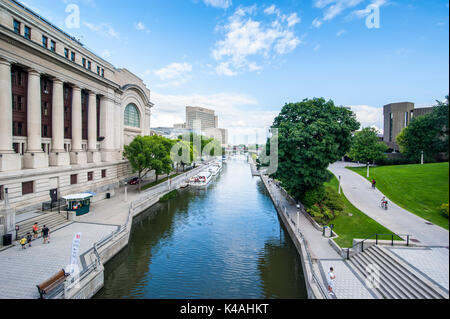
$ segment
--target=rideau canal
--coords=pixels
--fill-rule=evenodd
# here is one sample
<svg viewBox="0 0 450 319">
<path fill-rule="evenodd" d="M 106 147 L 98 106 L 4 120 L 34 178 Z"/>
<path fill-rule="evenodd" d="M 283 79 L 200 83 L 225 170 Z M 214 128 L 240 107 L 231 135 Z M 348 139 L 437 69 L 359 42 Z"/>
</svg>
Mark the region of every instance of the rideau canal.
<svg viewBox="0 0 450 319">
<path fill-rule="evenodd" d="M 265 188 L 259 177 L 252 177 L 249 166 L 244 159 L 230 158 L 219 175 L 209 185 L 207 189 L 181 189 L 177 197 L 165 203 L 159 203 L 135 218 L 129 245 L 109 262 L 105 266 L 105 286 L 94 298 L 166 299 L 223 299 L 283 298 L 294 299 L 307 297 L 300 257 L 281 221 Z"/>
</svg>

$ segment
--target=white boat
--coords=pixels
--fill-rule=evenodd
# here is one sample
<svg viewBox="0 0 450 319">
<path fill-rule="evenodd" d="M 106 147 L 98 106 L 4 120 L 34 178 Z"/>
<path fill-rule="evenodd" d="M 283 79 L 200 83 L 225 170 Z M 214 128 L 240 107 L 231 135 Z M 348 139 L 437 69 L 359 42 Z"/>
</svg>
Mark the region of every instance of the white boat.
<svg viewBox="0 0 450 319">
<path fill-rule="evenodd" d="M 216 165 L 212 165 L 209 169 L 209 170 L 212 174 L 214 176 L 218 175 L 221 169 L 220 167 Z"/>
<path fill-rule="evenodd" d="M 198 174 L 190 179 L 189 184 L 192 187 L 206 187 L 210 182 L 213 176 L 213 174 L 209 171 L 203 171 Z"/>
</svg>

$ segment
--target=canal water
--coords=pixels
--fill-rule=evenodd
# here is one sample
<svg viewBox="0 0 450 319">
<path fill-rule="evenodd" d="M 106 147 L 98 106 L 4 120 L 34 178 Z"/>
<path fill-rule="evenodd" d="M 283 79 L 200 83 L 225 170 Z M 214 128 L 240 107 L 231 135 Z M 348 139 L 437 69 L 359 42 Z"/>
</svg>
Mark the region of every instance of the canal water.
<svg viewBox="0 0 450 319">
<path fill-rule="evenodd" d="M 251 176 L 249 165 L 242 159 L 230 158 L 224 166 L 222 173 L 204 190 L 186 189 L 181 191 L 178 197 L 164 204 L 159 203 L 135 219 L 129 245 L 105 266 L 105 286 L 94 298 L 168 299 L 187 299 L 290 298 L 307 298 L 301 262 L 295 247 L 280 220 L 267 192 L 259 178 Z"/>
</svg>

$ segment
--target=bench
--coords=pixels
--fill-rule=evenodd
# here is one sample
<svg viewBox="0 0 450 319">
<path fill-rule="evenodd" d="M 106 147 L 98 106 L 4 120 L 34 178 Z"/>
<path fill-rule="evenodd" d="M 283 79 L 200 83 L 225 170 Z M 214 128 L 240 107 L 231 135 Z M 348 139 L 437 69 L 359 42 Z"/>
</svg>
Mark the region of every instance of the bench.
<svg viewBox="0 0 450 319">
<path fill-rule="evenodd" d="M 43 283 L 37 285 L 38 290 L 40 295 L 40 299 L 44 299 L 45 298 L 43 297 L 51 292 L 61 284 L 65 281 L 69 274 L 66 273 L 64 269 L 63 269 L 56 274 L 52 277 Z"/>
</svg>

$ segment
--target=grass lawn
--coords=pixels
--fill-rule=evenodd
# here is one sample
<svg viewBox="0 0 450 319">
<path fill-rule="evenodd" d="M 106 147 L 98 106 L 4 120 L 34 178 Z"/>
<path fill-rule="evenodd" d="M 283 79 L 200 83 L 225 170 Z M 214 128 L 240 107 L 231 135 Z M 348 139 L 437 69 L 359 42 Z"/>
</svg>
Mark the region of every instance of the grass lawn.
<svg viewBox="0 0 450 319">
<path fill-rule="evenodd" d="M 339 235 L 339 238 L 335 239 L 336 243 L 341 247 L 351 247 L 353 244 L 353 239 L 356 238 L 364 239 L 376 234 L 391 234 L 392 232 L 363 213 L 349 202 L 345 196 L 341 193 L 342 198 L 345 204 L 344 212 L 342 213 L 332 221 L 335 233 Z M 338 181 L 333 174 L 333 179 L 328 183 L 324 186 L 329 186 L 338 191 Z M 391 236 L 380 236 L 379 239 L 391 239 Z M 396 240 L 401 240 L 396 235 Z"/>
<path fill-rule="evenodd" d="M 445 163 L 437 163 L 421 165 L 413 165 L 381 166 L 370 169 L 370 181 L 375 178 L 377 188 L 391 200 L 403 208 L 429 221 L 446 229 L 449 229 L 449 219 L 444 216 L 441 212 L 440 207 L 443 203 L 449 203 L 449 162 Z M 361 168 L 350 168 L 354 171 L 366 178 L 367 174 L 366 167 Z"/>
<path fill-rule="evenodd" d="M 168 177 L 164 177 L 166 178 L 160 179 L 151 183 L 147 184 L 143 186 L 142 187 L 141 191 L 143 191 L 158 185 L 162 183 L 167 181 L 168 179 Z M 171 175 L 170 178 L 174 178 L 184 173 L 176 173 L 178 174 Z"/>
</svg>

